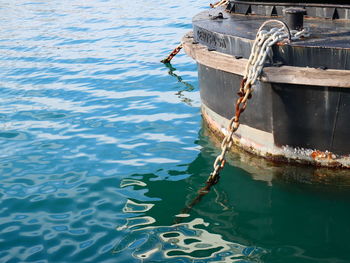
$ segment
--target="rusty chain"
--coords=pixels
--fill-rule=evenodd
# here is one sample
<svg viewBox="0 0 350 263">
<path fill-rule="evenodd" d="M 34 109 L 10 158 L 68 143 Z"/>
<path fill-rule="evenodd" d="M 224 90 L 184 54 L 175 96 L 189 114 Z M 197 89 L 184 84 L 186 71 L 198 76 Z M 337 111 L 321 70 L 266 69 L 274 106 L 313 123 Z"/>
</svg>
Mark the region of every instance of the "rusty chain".
<svg viewBox="0 0 350 263">
<path fill-rule="evenodd" d="M 183 43 L 180 43 L 170 54 L 169 56 L 159 62 L 165 63 L 163 64 L 169 63 L 170 63 L 170 62 L 174 56 L 178 54 L 183 47 Z"/>
<path fill-rule="evenodd" d="M 220 6 L 227 5 L 229 1 L 227 0 L 222 0 L 220 1 L 219 1 L 213 4 L 210 4 L 211 9 L 212 8 L 215 8 Z"/>
<path fill-rule="evenodd" d="M 300 31 L 290 31 L 286 24 L 284 22 L 277 20 L 268 20 L 262 24 L 257 33 L 256 38 L 253 44 L 250 56 L 248 60 L 243 78 L 241 82 L 238 94 L 239 97 L 236 102 L 234 117 L 229 122 L 228 131 L 221 144 L 221 153 L 216 158 L 213 165 L 214 168 L 207 181 L 207 185 L 212 185 L 217 183 L 220 171 L 224 168 L 226 161 L 225 156 L 228 150 L 231 148 L 234 141 L 233 136 L 240 126 L 240 115 L 243 113 L 247 106 L 248 101 L 252 96 L 252 88 L 256 81 L 260 76 L 267 58 L 267 57 L 271 52 L 271 47 L 277 43 L 286 42 L 309 36 L 309 33 L 307 29 Z M 267 31 L 263 29 L 266 25 L 272 23 L 279 24 L 283 27 L 274 27 Z"/>
</svg>

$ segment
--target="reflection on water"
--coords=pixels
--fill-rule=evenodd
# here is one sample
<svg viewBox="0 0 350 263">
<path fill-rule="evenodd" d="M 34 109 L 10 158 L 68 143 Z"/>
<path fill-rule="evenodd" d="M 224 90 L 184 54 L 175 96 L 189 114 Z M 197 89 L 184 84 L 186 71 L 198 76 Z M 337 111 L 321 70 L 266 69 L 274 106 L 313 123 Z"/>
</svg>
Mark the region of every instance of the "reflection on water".
<svg viewBox="0 0 350 263">
<path fill-rule="evenodd" d="M 139 228 L 131 231 L 126 238 L 121 241 L 114 249 L 113 253 L 131 253 L 135 258 L 142 259 L 157 260 L 152 262 L 174 262 L 261 262 L 260 257 L 266 253 L 263 249 L 255 247 L 249 247 L 224 240 L 221 235 L 208 232 L 205 228 L 209 225 L 202 220 L 198 218 L 186 223 L 177 224 L 169 226 L 160 226 Z"/>
<path fill-rule="evenodd" d="M 330 186 L 350 187 L 350 174 L 349 170 L 303 165 L 273 162 L 264 158 L 262 158 L 246 152 L 238 147 L 233 146 L 227 156 L 229 163 L 233 166 L 238 167 L 249 173 L 255 180 L 260 180 L 265 181 L 270 185 L 279 182 L 290 183 L 305 184 L 321 186 L 332 185 Z M 210 131 L 206 124 L 203 124 L 202 130 L 203 134 L 207 137 L 213 147 L 219 148 L 221 143 L 219 139 Z"/>
<path fill-rule="evenodd" d="M 186 96 L 185 93 L 186 92 L 190 92 L 194 90 L 194 88 L 191 84 L 184 81 L 182 77 L 174 72 L 177 70 L 170 64 L 172 63 L 165 63 L 167 64 L 163 64 L 169 69 L 168 73 L 169 75 L 175 77 L 181 84 L 185 86 L 185 88 L 181 88 L 180 90 L 175 93 L 181 100 L 183 102 L 189 105 L 189 106 L 193 106 L 192 105 L 193 100 Z"/>
<path fill-rule="evenodd" d="M 201 262 L 281 262 L 347 262 L 350 258 L 347 252 L 349 248 L 348 241 L 350 234 L 348 223 L 350 219 L 349 201 L 350 189 L 347 177 L 335 173 L 334 177 L 343 180 L 315 180 L 315 172 L 321 169 L 315 168 L 275 164 L 239 151 L 231 153 L 229 161 L 223 172 L 220 180 L 203 199 L 186 214 L 180 213 L 195 197 L 199 188 L 203 186 L 211 169 L 211 164 L 218 150 L 212 137 L 208 137 L 208 130 L 203 126 L 196 143 L 202 147 L 197 157 L 186 166 L 178 166 L 179 170 L 167 171 L 173 175 L 190 174 L 185 180 L 155 180 L 147 174 L 136 176 L 147 185 L 147 196 L 151 198 L 157 197 L 162 199 L 151 203 L 137 204 L 132 217 L 125 220 L 117 230 L 127 231 L 128 237 L 118 242 L 114 250 L 115 254 L 133 253 L 133 257 L 138 259 L 147 258 L 152 262 Z M 126 201 L 125 205 L 127 213 L 132 213 L 134 206 Z M 135 186 L 134 190 L 141 191 L 140 186 Z"/>
<path fill-rule="evenodd" d="M 0 144 L 0 262 L 102 262 L 134 263 L 143 262 L 255 262 L 349 262 L 350 212 L 350 194 L 348 177 L 337 172 L 322 169 L 277 165 L 241 152 L 232 153 L 219 181 L 188 214 L 182 212 L 194 198 L 207 179 L 220 146 L 204 127 L 200 130 L 201 119 L 196 64 L 181 52 L 173 61 L 176 70 L 159 62 L 191 27 L 191 16 L 208 7 L 208 0 L 150 1 L 122 1 L 104 0 L 72 2 L 67 0 L 53 1 L 12 0 L 0 6 L 0 15 L 3 20 L 0 44 Z"/>
<path fill-rule="evenodd" d="M 208 230 L 209 223 L 205 222 L 202 218 L 194 218 L 189 214 L 179 213 L 178 207 L 184 205 L 181 199 L 190 197 L 180 196 L 184 189 L 177 185 L 165 185 L 163 181 L 157 181 L 147 180 L 147 175 L 144 175 L 143 181 L 149 181 L 140 185 L 140 181 L 126 178 L 122 180 L 120 185 L 122 188 L 139 187 L 139 189 L 146 189 L 159 191 L 167 189 L 168 196 L 160 202 L 152 203 L 139 203 L 132 200 L 128 199 L 124 205 L 123 212 L 127 214 L 138 215 L 133 217 L 126 217 L 125 222 L 116 229 L 118 231 L 126 231 L 125 237 L 113 248 L 113 253 L 122 257 L 125 254 L 131 254 L 135 259 L 144 260 L 150 260 L 150 262 L 258 262 L 262 262 L 261 257 L 268 252 L 262 248 L 251 246 L 246 246 L 238 243 L 225 240 L 221 235 Z M 189 219 L 189 222 L 161 225 L 162 222 L 170 222 L 171 218 L 180 219 Z M 168 190 L 172 188 L 178 190 L 179 198 L 175 198 Z M 169 196 L 176 205 L 172 205 L 167 199 Z M 161 207 L 168 206 L 168 212 Z M 183 184 L 183 181 L 178 181 L 179 184 Z"/>
</svg>

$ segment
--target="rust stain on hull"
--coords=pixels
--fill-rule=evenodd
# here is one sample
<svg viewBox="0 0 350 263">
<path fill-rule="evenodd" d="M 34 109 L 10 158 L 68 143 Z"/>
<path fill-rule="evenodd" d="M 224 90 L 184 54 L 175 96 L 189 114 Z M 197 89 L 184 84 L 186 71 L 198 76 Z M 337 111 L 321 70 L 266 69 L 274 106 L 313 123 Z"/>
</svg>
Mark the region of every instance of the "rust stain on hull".
<svg viewBox="0 0 350 263">
<path fill-rule="evenodd" d="M 237 134 L 234 135 L 234 141 L 235 145 L 252 154 L 257 155 L 274 162 L 278 162 L 302 164 L 310 165 L 318 167 L 341 168 L 350 168 L 350 156 L 340 156 L 328 151 L 323 151 L 312 149 L 305 149 L 293 148 L 289 146 L 284 146 L 280 147 L 275 145 L 272 140 L 266 139 L 263 135 L 260 140 L 261 141 L 252 139 L 252 137 L 260 132 L 264 134 L 267 132 L 259 131 L 255 129 L 247 127 L 247 129 L 238 130 Z M 229 120 L 213 112 L 206 106 L 202 103 L 202 116 L 208 128 L 213 132 L 215 136 L 221 139 L 223 138 L 227 132 L 226 125 Z M 253 134 L 249 129 L 255 130 L 255 134 Z M 248 131 L 247 134 L 243 132 Z M 270 137 L 273 137 L 272 133 Z"/>
</svg>

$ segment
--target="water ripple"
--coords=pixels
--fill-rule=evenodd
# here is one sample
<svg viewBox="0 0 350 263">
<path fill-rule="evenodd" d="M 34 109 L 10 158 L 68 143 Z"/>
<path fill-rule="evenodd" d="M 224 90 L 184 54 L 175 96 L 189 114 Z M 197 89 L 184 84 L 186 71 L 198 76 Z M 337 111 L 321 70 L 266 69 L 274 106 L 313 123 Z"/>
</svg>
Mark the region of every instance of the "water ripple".
<svg viewBox="0 0 350 263">
<path fill-rule="evenodd" d="M 186 55 L 180 54 L 176 57 L 177 70 L 171 71 L 159 62 L 177 43 L 183 34 L 190 29 L 191 16 L 207 5 L 207 1 L 155 2 L 102 0 L 77 2 L 67 1 L 36 1 L 14 0 L 0 5 L 0 15 L 3 21 L 0 43 L 0 140 L 2 147 L 0 154 L 0 262 L 139 262 L 130 254 L 115 255 L 111 253 L 116 243 L 130 234 L 130 230 L 154 224 L 157 219 L 147 213 L 153 213 L 155 204 L 161 201 L 165 192 L 147 196 L 153 185 L 146 180 L 181 180 L 190 176 L 182 170 L 199 154 L 197 141 L 200 118 L 196 66 Z M 142 246 L 144 238 L 130 246 L 135 250 Z M 154 254 L 154 247 L 142 253 Z M 171 173 L 180 169 L 179 176 Z"/>
<path fill-rule="evenodd" d="M 201 225 L 206 226 L 207 224 L 201 219 L 195 219 L 188 223 L 184 223 L 166 227 L 144 227 L 133 231 L 114 248 L 113 253 L 119 254 L 126 253 L 131 253 L 136 259 L 150 260 L 162 258 L 165 262 L 198 262 L 221 262 L 232 262 L 236 261 L 245 262 L 261 262 L 260 258 L 267 252 L 259 247 L 248 247 L 235 243 L 226 241 L 219 235 L 213 234 L 201 228 Z"/>
</svg>

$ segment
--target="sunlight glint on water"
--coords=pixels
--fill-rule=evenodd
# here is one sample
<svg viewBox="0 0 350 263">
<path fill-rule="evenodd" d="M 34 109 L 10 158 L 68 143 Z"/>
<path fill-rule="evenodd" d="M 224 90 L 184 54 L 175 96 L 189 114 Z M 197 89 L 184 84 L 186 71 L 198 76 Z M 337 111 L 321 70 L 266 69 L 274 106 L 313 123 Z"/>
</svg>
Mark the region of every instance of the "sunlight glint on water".
<svg viewBox="0 0 350 263">
<path fill-rule="evenodd" d="M 292 167 L 286 174 L 284 165 L 276 169 L 249 155 L 233 154 L 218 185 L 191 210 L 185 213 L 187 207 L 207 178 L 219 148 L 202 125 L 196 64 L 182 52 L 176 56 L 171 67 L 159 63 L 179 42 L 182 36 L 191 29 L 191 16 L 209 7 L 207 1 L 119 1 L 114 0 L 68 1 L 33 1 L 15 0 L 0 4 L 1 29 L 0 50 L 0 262 L 235 262 L 349 262 L 349 184 L 333 185 L 320 173 L 310 178 L 311 168 Z"/>
</svg>

